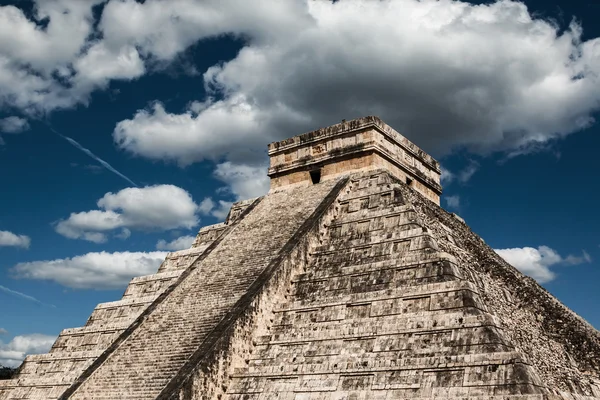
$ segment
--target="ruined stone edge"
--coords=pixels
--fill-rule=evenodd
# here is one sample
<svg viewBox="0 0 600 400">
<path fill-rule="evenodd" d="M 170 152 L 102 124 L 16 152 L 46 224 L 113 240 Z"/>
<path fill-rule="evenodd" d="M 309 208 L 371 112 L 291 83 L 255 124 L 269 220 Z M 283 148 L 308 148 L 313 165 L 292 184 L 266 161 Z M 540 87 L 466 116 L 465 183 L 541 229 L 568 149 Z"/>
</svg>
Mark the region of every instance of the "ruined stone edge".
<svg viewBox="0 0 600 400">
<path fill-rule="evenodd" d="M 101 354 L 77 379 L 57 400 L 67 400 L 104 362 L 122 344 L 167 297 L 173 290 L 195 270 L 199 263 L 207 257 L 221 242 L 244 217 L 251 212 L 262 199 L 262 196 L 250 204 L 231 225 L 227 226 L 222 234 L 212 243 L 192 263 L 180 276 L 175 283 L 171 285 L 153 301 L 143 313 Z"/>
<path fill-rule="evenodd" d="M 328 209 L 348 182 L 349 178 L 345 177 L 338 182 L 315 210 L 285 244 L 276 256 L 251 285 L 244 295 L 240 298 L 227 314 L 207 336 L 203 342 L 186 363 L 171 380 L 156 398 L 156 400 L 167 400 L 172 398 L 173 393 L 182 388 L 185 383 L 205 356 L 207 356 L 223 337 L 225 332 L 231 328 L 238 319 L 247 309 L 261 290 L 274 274 L 287 255 L 291 253 L 301 238 L 311 230 L 319 219 Z"/>
</svg>

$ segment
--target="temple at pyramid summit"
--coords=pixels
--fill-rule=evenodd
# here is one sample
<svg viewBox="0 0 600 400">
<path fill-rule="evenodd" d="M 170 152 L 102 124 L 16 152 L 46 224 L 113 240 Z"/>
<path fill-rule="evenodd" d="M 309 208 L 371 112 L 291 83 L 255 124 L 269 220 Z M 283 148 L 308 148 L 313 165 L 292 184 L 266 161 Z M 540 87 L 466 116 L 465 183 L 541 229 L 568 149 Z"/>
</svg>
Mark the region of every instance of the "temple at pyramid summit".
<svg viewBox="0 0 600 400">
<path fill-rule="evenodd" d="M 120 300 L 97 305 L 84 326 L 63 330 L 48 354 L 27 356 L 14 379 L 0 381 L 0 399 L 178 399 L 262 400 L 521 399 L 600 400 L 600 333 L 535 282 L 505 262 L 457 216 L 440 208 L 440 168 L 438 162 L 376 117 L 364 117 L 269 144 L 271 189 L 267 195 L 234 203 L 225 222 L 201 228 L 191 249 L 169 253 L 156 274 L 133 278 Z"/>
</svg>

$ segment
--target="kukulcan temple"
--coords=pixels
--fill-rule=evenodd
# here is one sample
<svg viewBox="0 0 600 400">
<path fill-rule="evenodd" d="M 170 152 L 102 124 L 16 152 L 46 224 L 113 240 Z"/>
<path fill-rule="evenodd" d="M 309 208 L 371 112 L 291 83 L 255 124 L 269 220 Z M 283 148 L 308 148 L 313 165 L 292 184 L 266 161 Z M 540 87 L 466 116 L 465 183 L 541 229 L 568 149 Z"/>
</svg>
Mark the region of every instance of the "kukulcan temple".
<svg viewBox="0 0 600 400">
<path fill-rule="evenodd" d="M 49 353 L 27 357 L 13 380 L 0 381 L 0 400 L 33 399 L 303 400 L 482 399 L 489 400 L 600 400 L 600 333 L 535 282 L 504 261 L 456 215 L 440 208 L 440 165 L 435 159 L 376 117 L 364 117 L 269 144 L 271 189 L 267 195 L 234 203 L 225 222 L 201 228 L 191 249 L 170 253 L 155 274 L 133 278 L 120 300 L 98 304 L 83 327 L 63 329 Z"/>
</svg>

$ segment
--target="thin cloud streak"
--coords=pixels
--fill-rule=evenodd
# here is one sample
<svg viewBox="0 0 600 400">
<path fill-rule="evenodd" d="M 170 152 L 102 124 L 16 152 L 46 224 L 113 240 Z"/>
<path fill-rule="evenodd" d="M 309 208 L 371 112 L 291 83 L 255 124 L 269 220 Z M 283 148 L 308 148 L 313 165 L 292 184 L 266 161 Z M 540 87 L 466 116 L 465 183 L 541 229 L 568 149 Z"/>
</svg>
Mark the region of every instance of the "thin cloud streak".
<svg viewBox="0 0 600 400">
<path fill-rule="evenodd" d="M 117 175 L 133 185 L 133 186 L 138 187 L 138 185 L 129 178 L 117 170 L 108 163 L 83 146 L 73 139 L 67 136 L 61 134 L 52 128 L 50 128 L 52 131 L 67 141 L 72 145 L 89 156 L 94 159 L 103 166 L 103 167 Z"/>
<path fill-rule="evenodd" d="M 56 306 L 49 304 L 44 303 L 32 296 L 13 290 L 1 285 L 0 286 L 0 291 L 4 292 L 10 295 L 17 297 L 45 306 L 49 306 L 53 308 L 56 308 Z"/>
</svg>

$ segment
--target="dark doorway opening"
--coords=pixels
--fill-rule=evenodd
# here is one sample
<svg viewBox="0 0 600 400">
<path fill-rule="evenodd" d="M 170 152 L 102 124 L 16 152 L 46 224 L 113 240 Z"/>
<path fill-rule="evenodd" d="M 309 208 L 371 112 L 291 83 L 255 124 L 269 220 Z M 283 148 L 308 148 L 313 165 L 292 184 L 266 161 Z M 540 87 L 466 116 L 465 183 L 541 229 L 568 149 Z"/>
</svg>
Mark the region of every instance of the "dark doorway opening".
<svg viewBox="0 0 600 400">
<path fill-rule="evenodd" d="M 321 178 L 321 170 L 320 169 L 316 170 L 310 171 L 310 175 L 312 183 L 315 184 L 319 183 Z"/>
</svg>

